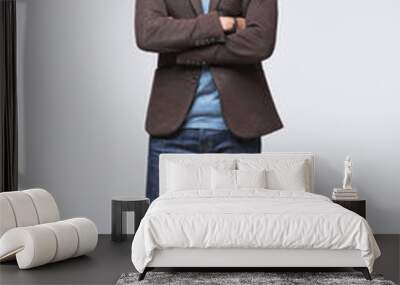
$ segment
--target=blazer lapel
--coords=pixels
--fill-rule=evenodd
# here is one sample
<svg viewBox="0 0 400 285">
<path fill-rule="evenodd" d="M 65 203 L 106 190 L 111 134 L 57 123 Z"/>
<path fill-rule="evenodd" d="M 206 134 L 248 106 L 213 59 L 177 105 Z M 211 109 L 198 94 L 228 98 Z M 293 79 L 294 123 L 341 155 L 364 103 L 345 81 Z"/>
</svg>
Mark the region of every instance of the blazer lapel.
<svg viewBox="0 0 400 285">
<path fill-rule="evenodd" d="M 219 4 L 221 0 L 211 0 L 210 7 L 210 11 L 216 10 L 217 9 Z"/>
<path fill-rule="evenodd" d="M 204 12 L 202 6 L 202 0 L 190 0 L 192 6 L 194 10 L 197 15 L 205 13 Z M 210 6 L 209 10 L 211 11 L 216 10 L 221 0 L 210 0 Z"/>
<path fill-rule="evenodd" d="M 203 13 L 202 5 L 201 1 L 203 0 L 190 0 L 192 7 L 194 10 L 196 14 L 197 15 L 198 15 Z"/>
</svg>

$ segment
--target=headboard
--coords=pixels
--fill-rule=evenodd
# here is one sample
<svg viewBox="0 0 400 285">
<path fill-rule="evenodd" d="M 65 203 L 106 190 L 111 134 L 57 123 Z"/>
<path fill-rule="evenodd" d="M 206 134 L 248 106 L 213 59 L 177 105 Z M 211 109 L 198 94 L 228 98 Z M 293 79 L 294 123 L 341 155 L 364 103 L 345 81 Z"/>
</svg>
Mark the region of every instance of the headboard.
<svg viewBox="0 0 400 285">
<path fill-rule="evenodd" d="M 170 162 L 181 160 L 205 160 L 209 161 L 212 160 L 217 161 L 222 159 L 225 160 L 230 160 L 234 161 L 240 158 L 259 158 L 275 160 L 303 160 L 307 162 L 308 169 L 309 169 L 307 178 L 309 182 L 310 188 L 310 192 L 314 192 L 314 177 L 315 167 L 314 156 L 312 153 L 300 152 L 287 153 L 273 152 L 268 153 L 254 154 L 186 154 L 161 154 L 159 161 L 159 185 L 160 195 L 166 192 L 166 168 L 167 162 L 172 161 Z"/>
</svg>

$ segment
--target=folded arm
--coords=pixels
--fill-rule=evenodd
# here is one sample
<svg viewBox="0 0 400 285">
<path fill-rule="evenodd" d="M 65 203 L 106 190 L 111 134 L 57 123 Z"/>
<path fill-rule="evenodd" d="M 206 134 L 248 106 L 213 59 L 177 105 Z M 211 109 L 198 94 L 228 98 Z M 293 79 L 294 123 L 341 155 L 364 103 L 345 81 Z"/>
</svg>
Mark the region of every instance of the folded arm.
<svg viewBox="0 0 400 285">
<path fill-rule="evenodd" d="M 226 36 L 224 44 L 215 44 L 208 46 L 195 48 L 182 52 L 177 55 L 177 63 L 184 65 L 202 65 L 249 64 L 258 63 L 267 58 L 272 54 L 275 46 L 277 25 L 277 0 L 252 0 L 249 4 L 246 16 L 246 29 L 240 30 L 233 34 Z"/>
<path fill-rule="evenodd" d="M 200 15 L 195 18 L 187 19 L 174 19 L 169 17 L 164 0 L 136 0 L 135 27 L 136 40 L 138 47 L 144 50 L 161 53 L 174 52 L 179 52 L 187 49 L 209 45 L 217 43 L 223 43 L 225 40 L 225 34 L 220 22 L 218 14 L 214 11 L 204 15 Z"/>
</svg>

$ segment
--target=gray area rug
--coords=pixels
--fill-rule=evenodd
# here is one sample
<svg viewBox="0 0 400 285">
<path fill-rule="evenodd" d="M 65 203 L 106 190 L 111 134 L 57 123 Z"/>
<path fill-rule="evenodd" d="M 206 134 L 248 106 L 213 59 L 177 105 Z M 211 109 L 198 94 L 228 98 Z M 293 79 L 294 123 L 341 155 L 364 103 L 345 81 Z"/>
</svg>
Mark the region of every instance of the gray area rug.
<svg viewBox="0 0 400 285">
<path fill-rule="evenodd" d="M 396 285 L 392 281 L 384 280 L 381 275 L 372 275 L 373 281 L 366 280 L 360 272 L 321 272 L 317 273 L 305 272 L 264 272 L 175 272 L 148 272 L 144 280 L 138 282 L 138 273 L 134 273 L 122 274 L 116 284 L 117 285 L 155 284 L 160 285 L 168 284 L 175 285 L 193 284 L 234 285 L 258 284 L 277 285 L 318 284 L 338 285 L 357 284 Z"/>
</svg>

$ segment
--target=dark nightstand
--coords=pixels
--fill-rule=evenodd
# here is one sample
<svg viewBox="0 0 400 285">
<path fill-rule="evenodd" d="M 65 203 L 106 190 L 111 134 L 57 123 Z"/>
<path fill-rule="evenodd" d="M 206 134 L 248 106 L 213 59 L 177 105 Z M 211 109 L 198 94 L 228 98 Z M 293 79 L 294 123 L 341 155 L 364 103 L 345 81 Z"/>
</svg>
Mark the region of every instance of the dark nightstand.
<svg viewBox="0 0 400 285">
<path fill-rule="evenodd" d="M 112 197 L 112 241 L 124 241 L 128 236 L 124 233 L 126 229 L 126 217 L 125 212 L 132 211 L 135 213 L 135 231 L 138 229 L 139 225 L 147 210 L 149 206 L 150 202 L 148 198 L 124 197 Z"/>
<path fill-rule="evenodd" d="M 366 200 L 332 200 L 333 202 L 342 206 L 343 207 L 356 213 L 364 218 L 366 218 Z"/>
</svg>

